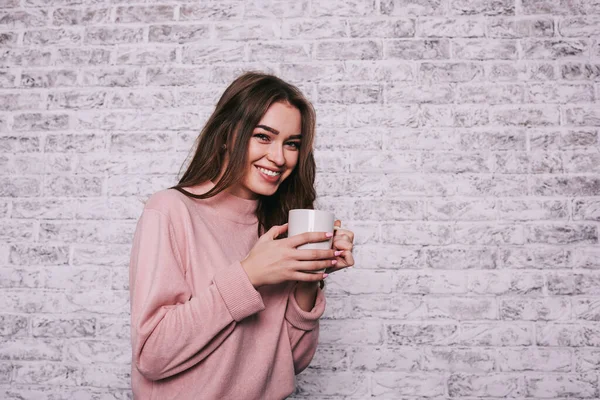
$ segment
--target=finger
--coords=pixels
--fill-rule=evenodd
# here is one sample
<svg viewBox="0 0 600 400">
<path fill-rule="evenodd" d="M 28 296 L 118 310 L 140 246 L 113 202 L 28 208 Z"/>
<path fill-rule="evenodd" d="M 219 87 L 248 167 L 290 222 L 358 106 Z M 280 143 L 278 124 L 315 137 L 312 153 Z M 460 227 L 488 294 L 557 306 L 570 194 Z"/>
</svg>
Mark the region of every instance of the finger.
<svg viewBox="0 0 600 400">
<path fill-rule="evenodd" d="M 345 240 L 338 240 L 333 243 L 333 247 L 335 250 L 344 251 L 348 251 L 352 250 L 353 246 L 352 243 L 349 242 Z"/>
<path fill-rule="evenodd" d="M 354 234 L 352 231 L 340 228 L 335 231 L 335 237 L 341 236 L 345 236 L 352 242 L 354 239 Z"/>
<path fill-rule="evenodd" d="M 287 223 L 283 225 L 276 225 L 271 228 L 267 233 L 268 237 L 272 239 L 275 239 L 287 231 L 288 227 Z"/>
<path fill-rule="evenodd" d="M 307 282 L 315 282 L 320 281 L 326 278 L 327 274 L 323 272 L 313 273 L 306 273 L 297 271 L 292 274 L 290 281 L 291 280 L 293 280 Z"/>
<path fill-rule="evenodd" d="M 324 270 L 337 264 L 339 260 L 319 260 L 317 261 L 302 261 L 297 264 L 296 270 L 302 272 L 309 272 L 314 273 L 315 271 Z"/>
<path fill-rule="evenodd" d="M 302 249 L 296 249 L 292 251 L 292 256 L 294 259 L 303 261 L 310 260 L 317 260 L 332 259 L 337 256 L 341 255 L 341 253 L 334 250 Z"/>
<path fill-rule="evenodd" d="M 291 247 L 297 247 L 304 244 L 311 243 L 316 243 L 325 241 L 329 240 L 333 236 L 333 232 L 306 232 L 301 234 L 295 235 L 287 239 L 288 243 Z"/>
</svg>

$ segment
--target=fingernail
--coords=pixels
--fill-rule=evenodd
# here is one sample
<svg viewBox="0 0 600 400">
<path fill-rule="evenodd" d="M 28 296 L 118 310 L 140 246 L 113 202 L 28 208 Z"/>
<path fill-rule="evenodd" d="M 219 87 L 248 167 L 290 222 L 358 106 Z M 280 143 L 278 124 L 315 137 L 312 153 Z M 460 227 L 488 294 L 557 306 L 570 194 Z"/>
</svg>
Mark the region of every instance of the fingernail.
<svg viewBox="0 0 600 400">
<path fill-rule="evenodd" d="M 328 238 L 333 236 L 333 233 L 331 232 L 327 232 L 326 234 L 326 238 L 327 236 Z"/>
<path fill-rule="evenodd" d="M 323 274 L 323 279 L 327 278 L 329 275 L 330 274 Z"/>
<path fill-rule="evenodd" d="M 337 260 L 333 260 L 331 261 L 332 265 L 338 264 L 337 263 L 338 261 Z"/>
<path fill-rule="evenodd" d="M 342 251 L 335 251 L 334 254 L 336 256 L 338 256 L 342 254 L 344 252 Z"/>
</svg>

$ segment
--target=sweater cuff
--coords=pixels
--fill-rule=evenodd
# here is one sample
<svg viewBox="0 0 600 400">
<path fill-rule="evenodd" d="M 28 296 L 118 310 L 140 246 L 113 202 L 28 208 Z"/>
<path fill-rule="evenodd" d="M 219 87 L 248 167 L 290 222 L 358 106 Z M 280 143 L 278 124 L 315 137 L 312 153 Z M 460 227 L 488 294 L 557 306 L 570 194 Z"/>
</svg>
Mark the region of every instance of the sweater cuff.
<svg viewBox="0 0 600 400">
<path fill-rule="evenodd" d="M 295 327 L 301 330 L 310 331 L 316 328 L 320 317 L 324 314 L 326 302 L 324 294 L 321 288 L 317 288 L 317 294 L 315 302 L 315 305 L 311 311 L 304 311 L 298 304 L 295 295 L 296 285 L 294 285 L 291 290 L 288 299 L 288 308 L 287 306 L 285 317 L 288 322 Z"/>
<path fill-rule="evenodd" d="M 217 272 L 214 277 L 213 280 L 233 319 L 238 322 L 247 317 L 265 309 L 265 307 L 260 294 L 251 283 L 245 271 L 239 261 Z"/>
</svg>

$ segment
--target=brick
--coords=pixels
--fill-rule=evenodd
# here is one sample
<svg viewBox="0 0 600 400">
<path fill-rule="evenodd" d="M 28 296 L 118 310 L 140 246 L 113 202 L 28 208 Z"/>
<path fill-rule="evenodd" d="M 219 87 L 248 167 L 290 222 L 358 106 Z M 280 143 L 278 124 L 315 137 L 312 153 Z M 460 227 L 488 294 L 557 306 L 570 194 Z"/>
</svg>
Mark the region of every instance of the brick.
<svg viewBox="0 0 600 400">
<path fill-rule="evenodd" d="M 573 268 L 592 269 L 600 269 L 600 250 L 593 248 L 579 248 L 573 252 L 572 262 Z"/>
<path fill-rule="evenodd" d="M 470 347 L 477 346 L 492 346 L 496 347 L 517 346 L 532 346 L 533 327 L 528 324 L 520 322 L 513 323 L 502 321 L 500 322 L 482 322 L 463 323 L 458 334 L 450 343 Z"/>
<path fill-rule="evenodd" d="M 238 19 L 242 17 L 244 2 L 234 1 L 216 1 L 212 0 L 204 2 L 189 4 L 185 4 L 180 7 L 180 20 L 183 21 L 206 20 L 206 21 Z"/>
<path fill-rule="evenodd" d="M 17 338 L 21 337 L 28 336 L 29 324 L 29 320 L 24 316 L 18 315 L 0 314 L 0 336 L 3 340 L 7 340 L 7 338 Z"/>
<path fill-rule="evenodd" d="M 0 363 L 0 383 L 9 383 L 11 380 L 13 373 L 14 365 L 6 363 Z"/>
<path fill-rule="evenodd" d="M 502 397 L 518 396 L 523 394 L 523 382 L 521 377 L 501 374 L 485 375 L 463 374 L 452 374 L 448 379 L 448 392 L 452 397 L 459 396 L 479 396 Z"/>
<path fill-rule="evenodd" d="M 557 297 L 553 298 L 524 298 L 504 299 L 499 303 L 500 313 L 500 318 L 507 320 L 565 320 L 570 319 L 571 311 L 570 302 L 564 298 Z"/>
<path fill-rule="evenodd" d="M 0 27 L 11 29 L 24 29 L 36 27 L 41 27 L 46 25 L 48 20 L 48 14 L 47 10 L 41 9 L 28 9 L 26 10 L 4 10 L 0 11 Z"/>
<path fill-rule="evenodd" d="M 557 195 L 572 196 L 596 196 L 600 189 L 600 180 L 592 176 L 577 176 L 551 177 L 532 177 L 531 190 L 532 194 L 540 196 L 553 196 Z"/>
<path fill-rule="evenodd" d="M 563 200 L 529 200 L 503 199 L 498 202 L 498 215 L 500 219 L 505 220 L 557 220 L 561 219 L 566 220 L 569 214 L 568 209 L 567 202 Z"/>
<path fill-rule="evenodd" d="M 53 361 L 61 361 L 62 359 L 63 345 L 61 341 L 33 339 L 29 338 L 21 338 L 17 339 L 12 339 L 4 341 L 0 347 L 0 359 L 5 360 L 13 360 L 36 361 L 40 360 Z"/>
<path fill-rule="evenodd" d="M 96 133 L 89 134 L 48 134 L 44 143 L 44 152 L 69 152 L 84 153 L 100 151 L 104 150 L 106 148 L 105 144 L 106 140 L 104 135 Z"/>
<path fill-rule="evenodd" d="M 574 355 L 575 371 L 581 373 L 581 372 L 596 371 L 600 369 L 600 350 L 596 349 L 578 348 L 574 350 Z"/>
<path fill-rule="evenodd" d="M 454 178 L 450 175 L 405 174 L 403 175 L 390 176 L 386 179 L 384 193 L 390 196 L 411 196 L 415 195 L 434 196 L 442 196 L 454 194 L 456 193 Z"/>
<path fill-rule="evenodd" d="M 393 346 L 378 347 L 366 347 L 362 346 L 356 348 L 352 354 L 351 365 L 353 370 L 364 371 L 392 370 L 397 371 L 414 371 L 420 367 L 422 356 L 419 350 L 413 347 L 399 347 Z"/>
<path fill-rule="evenodd" d="M 595 2 L 588 2 L 584 0 L 561 0 L 557 1 L 549 0 L 522 0 L 522 7 L 523 13 L 528 14 L 584 14 L 582 15 L 600 13 L 600 5 Z"/>
<path fill-rule="evenodd" d="M 558 20 L 558 31 L 562 37 L 576 37 L 580 36 L 587 37 L 592 37 L 600 34 L 600 18 L 596 15 L 591 15 L 587 16 L 567 17 Z"/>
<path fill-rule="evenodd" d="M 127 364 L 131 363 L 131 344 L 127 341 L 120 341 L 80 340 L 69 342 L 66 346 L 65 352 L 67 361 L 75 363 L 84 364 L 110 363 L 113 364 Z"/>
<path fill-rule="evenodd" d="M 135 229 L 135 224 L 133 221 L 129 222 L 115 222 L 109 225 L 99 222 L 90 222 L 84 225 L 72 222 L 49 222 L 40 224 L 40 241 L 63 241 L 73 243 L 102 244 L 100 243 L 129 244 Z"/>
<path fill-rule="evenodd" d="M 397 345 L 442 345 L 447 343 L 450 338 L 457 333 L 459 328 L 456 324 L 452 323 L 407 322 L 408 323 L 399 323 L 386 325 L 386 343 Z"/>
<path fill-rule="evenodd" d="M 569 107 L 564 110 L 565 125 L 574 125 L 579 126 L 583 125 L 590 126 L 600 126 L 600 112 L 596 109 L 587 105 L 578 107 L 574 106 Z"/>
<path fill-rule="evenodd" d="M 567 103 L 572 103 L 593 102 L 594 96 L 594 90 L 592 86 L 588 84 L 556 84 L 540 83 L 527 86 L 527 96 L 528 102 L 537 103 L 558 103 L 562 104 Z"/>
<path fill-rule="evenodd" d="M 264 62 L 262 61 L 273 62 L 281 61 L 286 63 L 293 62 L 300 62 L 309 61 L 311 56 L 311 45 L 306 43 L 293 43 L 283 42 L 279 43 L 275 42 L 266 42 L 264 43 L 252 43 L 249 45 L 250 57 L 250 61 L 255 62 Z M 243 56 L 243 51 L 239 53 Z M 232 60 L 235 61 L 242 61 L 241 60 Z"/>
<path fill-rule="evenodd" d="M 414 105 L 398 106 L 385 105 L 381 106 L 365 105 L 358 106 L 354 105 L 347 107 L 349 115 L 348 116 L 350 126 L 354 128 L 363 128 L 371 125 L 382 126 L 390 128 L 399 127 L 416 127 L 418 123 L 417 119 L 419 110 Z"/>
<path fill-rule="evenodd" d="M 452 242 L 453 237 L 451 229 L 447 224 L 437 223 L 396 223 L 394 224 L 382 224 L 382 231 L 385 243 L 400 244 L 415 244 L 438 245 L 448 244 Z"/>
<path fill-rule="evenodd" d="M 523 54 L 525 59 L 551 59 L 551 60 L 568 58 L 571 57 L 582 57 L 587 50 L 589 45 L 586 40 L 571 40 L 567 39 L 561 40 L 526 39 L 522 41 Z"/>
<path fill-rule="evenodd" d="M 88 45 L 112 45 L 116 44 L 139 43 L 143 41 L 143 28 L 115 27 L 88 27 L 85 34 L 84 43 Z"/>
<path fill-rule="evenodd" d="M 600 75 L 600 64 L 580 63 L 572 62 L 568 62 L 563 64 L 559 66 L 560 75 L 563 79 L 568 80 L 597 80 Z"/>
<path fill-rule="evenodd" d="M 161 5 L 141 6 L 116 7 L 115 14 L 115 22 L 120 23 L 147 23 L 166 22 L 174 20 L 174 7 L 167 5 Z"/>
<path fill-rule="evenodd" d="M 168 25 L 165 24 L 161 25 L 151 25 L 149 29 L 149 42 L 172 43 L 188 43 L 202 40 L 209 39 L 210 35 L 209 26 L 206 24 L 182 25 Z"/>
<path fill-rule="evenodd" d="M 73 45 L 81 45 L 84 31 L 80 30 L 64 29 L 60 28 L 58 29 L 48 29 L 32 31 L 28 31 L 24 33 L 23 40 L 24 45 L 33 45 L 37 46 L 54 45 L 66 46 Z"/>
<path fill-rule="evenodd" d="M 339 271 L 336 275 L 336 279 L 328 284 L 328 293 L 335 295 L 358 295 L 374 293 L 391 293 L 395 285 L 394 275 L 390 271 L 354 270 Z"/>
<path fill-rule="evenodd" d="M 576 243 L 598 243 L 598 234 L 596 226 L 589 224 L 542 224 L 527 226 L 525 232 L 527 243 L 569 244 Z"/>
<path fill-rule="evenodd" d="M 442 272 L 418 272 L 410 271 L 399 271 L 397 274 L 397 283 L 398 281 L 397 291 L 406 294 L 459 294 L 467 292 L 467 283 L 464 277 L 454 273 Z"/>
<path fill-rule="evenodd" d="M 41 187 L 42 179 L 39 177 L 32 178 L 28 177 L 0 177 L 0 196 L 5 197 L 30 197 L 39 196 L 41 193 Z"/>
<path fill-rule="evenodd" d="M 80 9 L 64 8 L 60 7 L 55 9 L 51 14 L 52 25 L 58 26 L 63 25 L 85 25 L 83 26 L 108 23 L 110 18 L 110 8 L 88 8 Z"/>
<path fill-rule="evenodd" d="M 67 246 L 32 245 L 16 244 L 18 245 L 11 245 L 10 252 L 9 262 L 14 265 L 41 265 L 45 264 L 58 265 L 63 265 L 68 263 L 69 254 L 69 250 Z"/>
<path fill-rule="evenodd" d="M 17 76 L 16 74 L 12 72 L 7 70 L 2 70 L 4 71 L 0 71 L 0 88 L 13 88 L 16 86 Z"/>
<path fill-rule="evenodd" d="M 415 24 L 414 20 L 406 19 L 371 19 L 367 20 L 353 20 L 347 21 L 351 38 L 371 38 L 375 37 L 388 38 L 396 38 L 415 37 Z M 337 37 L 346 36 L 341 34 Z"/>
<path fill-rule="evenodd" d="M 356 40 L 352 41 L 332 41 L 320 42 L 316 44 L 315 57 L 318 60 L 373 60 L 380 59 L 382 54 L 382 46 L 378 41 L 368 40 Z"/>
<path fill-rule="evenodd" d="M 243 43 L 231 43 L 227 42 L 216 45 L 212 44 L 201 45 L 197 44 L 193 45 L 187 45 L 183 47 L 182 60 L 184 64 L 194 64 L 217 63 L 239 62 L 244 61 L 244 54 L 245 52 Z"/>
<path fill-rule="evenodd" d="M 449 41 L 445 39 L 417 40 L 406 40 L 400 39 L 386 41 L 384 47 L 384 57 L 385 59 L 428 60 L 446 59 L 450 58 Z"/>
<path fill-rule="evenodd" d="M 507 83 L 491 84 L 468 83 L 464 84 L 458 84 L 456 92 L 456 98 L 459 103 L 485 103 L 493 105 L 500 104 L 510 104 L 521 103 L 524 101 L 525 87 L 519 84 L 505 84 Z"/>
<path fill-rule="evenodd" d="M 451 248 L 442 247 L 438 248 L 429 248 L 425 250 L 426 263 L 427 267 L 436 269 L 447 270 L 474 269 L 495 269 L 497 266 L 497 255 L 495 250 L 490 248 Z"/>
<path fill-rule="evenodd" d="M 524 271 L 514 270 L 506 271 L 485 271 L 484 272 L 476 271 L 470 272 L 468 276 L 468 291 L 478 294 L 541 294 L 544 286 L 544 277 L 542 273 L 537 271 Z"/>
<path fill-rule="evenodd" d="M 308 16 L 308 8 L 309 10 L 308 0 L 301 0 L 291 3 L 286 0 L 268 0 L 268 1 L 244 3 L 244 16 L 251 18 L 291 18 Z"/>
<path fill-rule="evenodd" d="M 573 202 L 573 219 L 575 220 L 600 221 L 600 201 L 597 199 L 578 199 Z"/>
<path fill-rule="evenodd" d="M 423 160 L 423 171 L 427 173 L 480 173 L 491 172 L 489 157 L 483 154 L 445 153 L 440 152 L 432 153 L 427 152 L 422 154 Z"/>
<path fill-rule="evenodd" d="M 578 320 L 595 321 L 600 321 L 600 303 L 596 298 L 591 299 L 581 298 L 573 298 L 572 301 L 573 317 Z M 571 288 L 575 286 L 575 283 L 567 282 L 570 284 Z M 565 285 L 565 289 L 569 289 L 567 285 Z M 575 291 L 571 289 L 571 293 Z"/>
<path fill-rule="evenodd" d="M 435 347 L 425 348 L 421 363 L 421 367 L 424 371 L 479 372 L 492 372 L 496 363 L 495 360 L 495 351 L 490 349 L 476 348 L 449 348 L 434 346 Z"/>
<path fill-rule="evenodd" d="M 473 1 L 465 0 L 451 0 L 450 5 L 450 10 L 452 14 L 465 15 L 483 15 L 487 16 L 506 15 L 515 15 L 515 0 L 501 0 L 497 1 L 489 0 L 477 0 Z"/>
<path fill-rule="evenodd" d="M 17 43 L 18 35 L 16 32 L 4 32 L 0 34 L 0 45 L 4 48 L 12 47 L 16 47 Z"/>
<path fill-rule="evenodd" d="M 22 72 L 19 86 L 27 88 L 44 88 L 67 87 L 72 87 L 77 85 L 77 71 L 69 70 L 27 70 Z"/>
<path fill-rule="evenodd" d="M 33 319 L 32 328 L 32 333 L 34 337 L 67 337 L 71 338 L 82 337 L 89 337 L 93 336 L 96 328 L 96 320 L 92 317 L 88 318 L 84 317 L 37 317 Z"/>
<path fill-rule="evenodd" d="M 40 139 L 39 135 L 35 134 L 20 133 L 16 135 L 12 134 L 4 135 L 0 136 L 0 151 L 7 153 L 40 152 Z"/>
<path fill-rule="evenodd" d="M 453 238 L 454 243 L 458 244 L 477 245 L 493 245 L 516 244 L 524 244 L 524 235 L 523 226 L 514 224 L 509 224 L 482 222 L 460 222 L 454 224 Z"/>
<path fill-rule="evenodd" d="M 0 54 L 0 66 L 5 67 L 11 67 L 15 66 L 24 67 L 41 67 L 50 65 L 51 52 L 47 50 L 37 49 L 9 49 Z"/>
<path fill-rule="evenodd" d="M 57 54 L 55 62 L 55 65 L 108 65 L 110 57 L 110 51 L 105 49 L 95 49 L 61 48 L 57 50 Z"/>
<path fill-rule="evenodd" d="M 539 323 L 536 327 L 536 342 L 538 346 L 567 347 L 600 347 L 600 330 L 597 323 L 579 324 L 575 325 L 571 323 Z"/>
<path fill-rule="evenodd" d="M 4 243 L 8 243 L 28 241 L 33 238 L 33 223 L 28 221 L 19 221 L 9 220 L 3 222 L 0 226 L 0 238 Z M 3 195 L 1 190 L 0 195 Z"/>
<path fill-rule="evenodd" d="M 493 123 L 509 126 L 538 126 L 559 125 L 559 113 L 556 107 L 549 106 L 543 107 L 529 106 L 525 107 L 519 106 L 518 108 L 500 107 L 491 110 L 491 119 Z"/>
<path fill-rule="evenodd" d="M 120 47 L 116 52 L 116 64 L 121 65 L 142 65 L 163 64 L 175 62 L 176 54 L 175 55 L 176 50 L 174 48 L 170 49 L 162 47 L 152 48 L 126 48 Z"/>
<path fill-rule="evenodd" d="M 52 363 L 36 364 L 19 364 L 15 365 L 14 377 L 14 382 L 18 384 L 42 384 L 75 386 L 80 381 L 79 372 L 77 367 L 60 364 Z"/>
<path fill-rule="evenodd" d="M 347 370 L 350 359 L 351 351 L 342 348 L 334 347 L 321 347 L 315 354 L 313 359 L 309 367 L 310 370 L 325 371 L 329 371 L 334 372 L 340 370 Z"/>
<path fill-rule="evenodd" d="M 152 194 L 169 187 L 173 186 L 178 183 L 175 175 L 165 175 L 151 176 L 130 177 L 110 177 L 108 180 L 108 196 L 149 196 Z"/>
<path fill-rule="evenodd" d="M 449 104 L 453 102 L 454 96 L 454 88 L 448 84 L 430 84 L 422 85 L 409 82 L 402 82 L 398 83 L 393 83 L 386 86 L 386 103 L 403 103 L 407 104 L 414 103 L 420 103 Z"/>
<path fill-rule="evenodd" d="M 483 79 L 483 67 L 477 64 L 460 62 L 448 63 L 429 63 L 425 62 L 420 64 L 418 73 L 421 80 L 425 82 L 465 82 Z"/>
<path fill-rule="evenodd" d="M 40 94 L 34 93 L 22 93 L 16 94 L 6 94 L 0 95 L 0 111 L 12 111 L 26 109 L 42 109 L 42 99 Z M 0 138 L 1 142 L 3 138 Z"/>
<path fill-rule="evenodd" d="M 87 86 L 110 87 L 124 87 L 141 85 L 140 70 L 136 68 L 132 69 L 128 69 L 123 67 L 111 67 L 99 69 L 83 71 L 82 78 L 83 83 Z"/>
<path fill-rule="evenodd" d="M 427 316 L 432 319 L 450 319 L 462 321 L 469 320 L 478 320 L 497 319 L 497 306 L 495 300 L 480 297 L 476 298 L 456 298 L 431 297 L 426 298 L 427 312 Z"/>
<path fill-rule="evenodd" d="M 100 196 L 103 192 L 103 183 L 104 179 L 102 177 L 88 176 L 54 176 L 45 181 L 44 191 L 55 196 L 81 196 L 85 197 L 90 196 Z"/>
<path fill-rule="evenodd" d="M 516 43 L 516 41 L 510 40 L 489 40 L 471 39 L 458 39 L 453 41 L 453 54 L 454 58 L 469 60 L 514 60 L 518 58 Z"/>
<path fill-rule="evenodd" d="M 381 344 L 383 339 L 383 331 L 380 323 L 373 320 L 324 320 L 320 322 L 320 337 L 319 342 L 326 345 L 346 345 L 369 344 L 374 345 Z"/>
<path fill-rule="evenodd" d="M 567 349 L 526 348 L 513 349 L 507 348 L 502 348 L 498 350 L 498 370 L 502 372 L 523 371 L 565 372 L 571 372 L 571 351 Z"/>
<path fill-rule="evenodd" d="M 568 268 L 571 254 L 561 248 L 552 248 L 544 246 L 542 247 L 525 247 L 503 248 L 500 253 L 500 258 L 503 268 L 520 269 L 545 269 Z"/>
<path fill-rule="evenodd" d="M 426 313 L 425 305 L 421 298 L 417 297 L 400 297 L 395 295 L 376 294 L 372 295 L 362 295 L 359 297 L 351 297 L 350 302 L 351 309 L 349 317 L 356 318 L 400 319 L 405 318 L 415 319 L 424 317 Z M 348 302 L 345 298 L 342 301 Z M 345 275 L 353 275 L 349 273 Z"/>
<path fill-rule="evenodd" d="M 444 8 L 442 5 L 442 0 L 380 0 L 380 11 L 383 15 L 398 16 L 433 16 L 442 15 L 444 12 Z"/>
<path fill-rule="evenodd" d="M 463 18 L 452 18 L 426 17 L 418 19 L 417 26 L 417 33 L 419 37 L 448 37 L 452 38 L 459 37 L 483 37 L 485 34 L 485 24 L 483 21 L 479 20 Z"/>
<path fill-rule="evenodd" d="M 429 397 L 442 395 L 445 393 L 446 381 L 445 377 L 441 374 L 421 373 L 418 374 L 414 373 L 410 374 L 393 372 L 375 372 L 372 376 L 372 396 L 399 396 L 416 395 Z"/>
<path fill-rule="evenodd" d="M 517 19 L 511 18 L 500 18 L 490 19 L 487 24 L 488 34 L 490 38 L 515 38 L 538 37 L 552 37 L 554 34 L 554 24 L 552 19 L 544 17 L 540 18 Z"/>
<path fill-rule="evenodd" d="M 106 339 L 119 339 L 130 340 L 130 318 L 125 316 L 125 317 L 116 318 L 114 317 L 97 317 L 97 332 L 96 336 Z"/>
<path fill-rule="evenodd" d="M 529 397 L 540 397 L 545 398 L 549 397 L 570 396 L 581 398 L 590 398 L 597 397 L 598 393 L 598 379 L 596 375 L 592 374 L 562 374 L 557 376 L 553 376 L 536 374 L 537 375 L 530 375 L 525 377 L 526 395 Z"/>
<path fill-rule="evenodd" d="M 396 269 L 417 269 L 421 268 L 423 264 L 421 251 L 417 248 L 411 248 L 407 246 L 393 245 L 387 245 L 377 244 L 375 245 L 364 245 L 353 248 L 353 254 L 355 259 L 356 265 L 362 268 L 377 269 L 391 268 Z"/>
<path fill-rule="evenodd" d="M 274 25 L 266 25 L 263 23 L 256 23 L 250 33 L 243 32 L 243 39 L 258 39 L 267 40 L 281 37 L 287 39 L 330 39 L 346 37 L 346 22 L 339 19 L 319 19 L 317 20 L 300 20 L 284 21 L 280 33 L 278 27 Z M 216 34 L 219 35 L 219 30 Z"/>
<path fill-rule="evenodd" d="M 573 128 L 575 129 L 557 130 L 542 130 L 532 129 L 529 131 L 531 150 L 567 150 L 584 149 L 598 143 L 598 131 L 593 128 Z"/>
<path fill-rule="evenodd" d="M 296 389 L 294 393 L 303 396 L 307 396 L 312 399 L 326 399 L 327 397 L 320 398 L 316 396 L 329 396 L 333 395 L 352 396 L 359 398 L 363 398 L 369 394 L 369 382 L 368 377 L 363 374 L 358 374 L 351 372 L 336 372 L 335 374 L 322 371 L 310 371 L 310 370 L 298 375 Z"/>
</svg>

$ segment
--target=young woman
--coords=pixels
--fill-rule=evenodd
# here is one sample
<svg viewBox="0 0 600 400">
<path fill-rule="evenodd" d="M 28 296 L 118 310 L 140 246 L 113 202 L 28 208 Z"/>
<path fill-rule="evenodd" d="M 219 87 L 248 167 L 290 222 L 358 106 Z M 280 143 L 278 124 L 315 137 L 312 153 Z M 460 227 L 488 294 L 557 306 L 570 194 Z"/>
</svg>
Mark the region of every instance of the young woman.
<svg viewBox="0 0 600 400">
<path fill-rule="evenodd" d="M 328 273 L 353 265 L 352 251 L 354 234 L 342 228 L 338 220 L 334 232 L 313 232 L 287 238 L 287 212 L 295 208 L 313 208 L 315 164 L 312 151 L 315 127 L 315 116 L 312 106 L 295 87 L 271 75 L 248 73 L 238 78 L 226 89 L 198 139 L 196 152 L 177 186 L 154 194 L 146 203 L 135 232 L 130 265 L 132 361 L 132 389 L 136 399 L 283 399 L 294 391 L 295 376 L 308 366 L 316 350 L 320 319 L 325 309 L 325 299 L 320 283 L 328 274 L 314 271 L 326 268 Z M 332 250 L 300 250 L 295 248 L 306 243 L 328 240 L 334 235 Z"/>
</svg>

